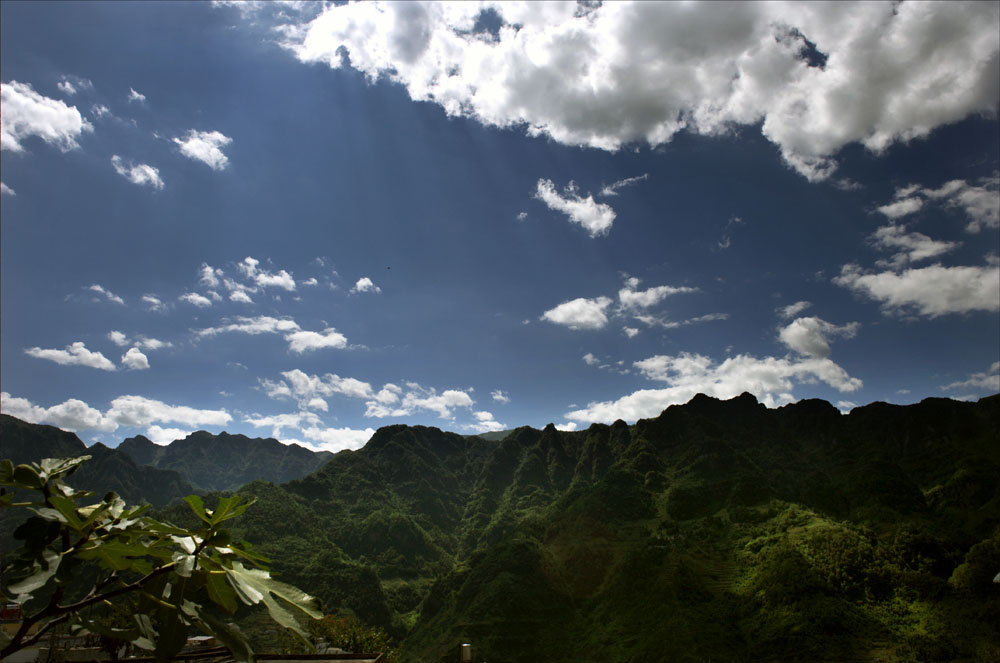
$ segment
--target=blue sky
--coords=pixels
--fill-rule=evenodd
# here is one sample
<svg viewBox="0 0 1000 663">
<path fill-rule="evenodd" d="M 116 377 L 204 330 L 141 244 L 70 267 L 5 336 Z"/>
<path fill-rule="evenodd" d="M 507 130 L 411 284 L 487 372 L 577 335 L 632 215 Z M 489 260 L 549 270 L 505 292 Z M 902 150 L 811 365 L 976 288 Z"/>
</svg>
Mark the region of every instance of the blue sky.
<svg viewBox="0 0 1000 663">
<path fill-rule="evenodd" d="M 725 399 L 748 390 L 772 407 L 804 398 L 824 398 L 844 410 L 878 400 L 908 404 L 930 396 L 974 399 L 1000 391 L 1000 128 L 996 116 L 1000 83 L 1000 3 L 737 3 L 612 3 L 595 7 L 564 3 L 40 3 L 0 3 L 2 63 L 2 411 L 112 445 L 139 433 L 163 444 L 197 429 L 236 432 L 334 450 L 359 447 L 382 424 L 424 424 L 464 433 L 553 423 L 562 428 L 649 417 L 700 392 Z"/>
</svg>

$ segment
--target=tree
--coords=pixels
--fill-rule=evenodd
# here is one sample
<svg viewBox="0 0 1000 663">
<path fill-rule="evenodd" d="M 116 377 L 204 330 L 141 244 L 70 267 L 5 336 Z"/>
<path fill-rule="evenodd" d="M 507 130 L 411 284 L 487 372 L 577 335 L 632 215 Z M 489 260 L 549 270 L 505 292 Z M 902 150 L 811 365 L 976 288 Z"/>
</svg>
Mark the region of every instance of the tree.
<svg viewBox="0 0 1000 663">
<path fill-rule="evenodd" d="M 13 533 L 24 544 L 4 561 L 4 600 L 20 603 L 24 617 L 14 636 L 3 635 L 1 658 L 37 642 L 59 624 L 67 624 L 73 633 L 83 629 L 151 651 L 158 660 L 167 661 L 184 646 L 191 625 L 223 642 L 239 661 L 253 662 L 252 648 L 238 628 L 220 618 L 220 613 L 235 614 L 239 601 L 247 605 L 264 603 L 272 619 L 306 639 L 300 620 L 322 618 L 317 600 L 294 587 L 270 578 L 266 559 L 252 552 L 248 543 L 233 541 L 221 524 L 242 514 L 253 502 L 242 503 L 239 495 L 221 499 L 216 509 L 207 509 L 196 494 L 184 499 L 203 524 L 196 530 L 187 530 L 144 516 L 149 505 L 129 508 L 117 494 L 109 493 L 93 505 L 81 506 L 77 503 L 95 495 L 91 492 L 75 490 L 64 482 L 90 455 L 15 466 L 8 459 L 0 462 L 1 507 L 27 510 L 32 514 Z M 137 606 L 127 626 L 115 628 L 94 612 L 98 606 L 112 606 L 123 597 L 130 597 Z M 18 501 L 26 491 L 33 494 L 29 501 Z"/>
</svg>

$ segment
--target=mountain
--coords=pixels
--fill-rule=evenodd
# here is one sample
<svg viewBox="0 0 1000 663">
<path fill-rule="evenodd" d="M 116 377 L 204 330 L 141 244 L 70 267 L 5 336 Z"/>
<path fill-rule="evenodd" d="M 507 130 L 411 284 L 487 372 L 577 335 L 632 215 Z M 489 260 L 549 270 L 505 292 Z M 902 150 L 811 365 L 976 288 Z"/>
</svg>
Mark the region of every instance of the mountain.
<svg viewBox="0 0 1000 663">
<path fill-rule="evenodd" d="M 327 611 L 388 628 L 401 642 L 403 662 L 457 661 L 459 643 L 472 642 L 478 660 L 630 663 L 634 661 L 1000 661 L 1000 583 L 992 582 L 1000 567 L 1000 395 L 971 403 L 932 398 L 906 407 L 877 402 L 844 414 L 824 401 L 808 400 L 769 410 L 747 393 L 726 402 L 701 395 L 633 425 L 620 421 L 575 432 L 521 427 L 496 440 L 453 434 L 435 428 L 397 425 L 380 428 L 362 450 L 338 452 L 312 473 L 280 485 L 257 479 L 237 490 L 257 502 L 232 525 L 233 536 L 251 541 L 272 561 L 271 573 L 321 598 Z M 179 524 L 197 525 L 185 504 L 172 504 L 156 515 Z M 274 635 L 255 628 L 255 614 L 240 615 L 264 652 Z M 184 467 L 210 462 L 193 447 L 176 458 Z M 157 455 L 148 440 L 136 438 L 127 446 Z M 206 495 L 210 508 L 222 493 Z"/>
<path fill-rule="evenodd" d="M 76 435 L 51 426 L 30 424 L 8 415 L 0 415 L 0 439 L 2 443 L 2 456 L 17 464 L 39 461 L 43 458 L 91 455 L 92 460 L 82 465 L 71 479 L 72 486 L 93 491 L 102 495 L 110 491 L 117 492 L 128 503 L 148 502 L 155 506 L 162 506 L 197 491 L 179 472 L 149 467 L 138 463 L 128 455 L 99 443 L 88 448 Z"/>
<path fill-rule="evenodd" d="M 631 426 L 621 421 L 576 432 L 518 427 L 499 441 L 458 435 L 427 427 L 391 426 L 380 429 L 363 449 L 338 453 L 316 473 L 278 486 L 257 481 L 239 490 L 259 500 L 234 526 L 234 534 L 256 543 L 282 578 L 319 596 L 330 610 L 388 628 L 402 640 L 403 661 L 456 661 L 458 643 L 472 642 L 480 660 L 619 661 L 847 661 L 1000 660 L 1000 585 L 991 583 L 1000 563 L 1000 395 L 971 403 L 932 398 L 908 407 L 877 403 L 843 414 L 825 401 L 809 400 L 770 410 L 748 394 L 724 402 L 702 395 Z M 189 517 L 175 507 L 170 517 Z"/>
<path fill-rule="evenodd" d="M 215 435 L 202 430 L 167 445 L 157 445 L 142 435 L 126 439 L 116 448 L 141 464 L 178 471 L 199 490 L 234 490 L 252 481 L 260 479 L 280 484 L 304 476 L 320 468 L 333 454 L 325 451 L 315 452 L 298 445 L 285 445 L 272 438 L 249 438 L 243 435 L 231 435 L 225 432 Z"/>
</svg>

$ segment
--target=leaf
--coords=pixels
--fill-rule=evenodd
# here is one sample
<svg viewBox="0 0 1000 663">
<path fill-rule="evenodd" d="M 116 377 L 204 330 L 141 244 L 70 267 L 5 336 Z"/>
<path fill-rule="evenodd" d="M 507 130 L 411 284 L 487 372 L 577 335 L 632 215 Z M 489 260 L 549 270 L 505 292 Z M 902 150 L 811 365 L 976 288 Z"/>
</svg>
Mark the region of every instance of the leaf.
<svg viewBox="0 0 1000 663">
<path fill-rule="evenodd" d="M 199 495 L 190 495 L 184 498 L 185 502 L 187 502 L 194 513 L 207 524 L 212 525 L 209 513 L 206 512 L 203 501 Z"/>
<path fill-rule="evenodd" d="M 222 608 L 229 614 L 233 614 L 237 611 L 236 594 L 232 587 L 226 581 L 226 575 L 224 571 L 221 572 L 210 572 L 206 574 L 206 586 L 209 597 L 215 604 Z"/>
<path fill-rule="evenodd" d="M 80 518 L 77 512 L 77 506 L 72 500 L 56 495 L 50 495 L 48 501 L 66 520 L 71 527 L 80 532 L 84 527 L 84 523 Z"/>
<path fill-rule="evenodd" d="M 232 567 L 226 570 L 227 578 L 242 601 L 248 605 L 252 605 L 264 602 L 272 618 L 281 625 L 294 631 L 305 639 L 306 635 L 297 620 L 303 616 L 308 616 L 316 620 L 322 617 L 318 600 L 294 587 L 273 579 L 267 571 L 256 569 L 247 569 L 239 562 L 234 562 Z M 295 608 L 300 614 L 293 613 L 288 607 Z M 276 596 L 281 602 L 275 600 Z"/>
<path fill-rule="evenodd" d="M 212 515 L 212 519 L 210 524 L 215 525 L 240 515 L 250 506 L 255 503 L 256 499 L 252 499 L 247 503 L 240 505 L 241 497 L 237 495 L 220 499 L 218 507 Z"/>
<path fill-rule="evenodd" d="M 0 463 L 0 484 L 7 485 L 11 485 L 13 481 L 14 466 L 11 460 L 7 459 L 3 459 Z"/>
<path fill-rule="evenodd" d="M 244 634 L 235 625 L 225 623 L 215 617 L 201 606 L 185 600 L 181 608 L 203 631 L 217 638 L 230 652 L 239 663 L 254 663 L 255 659 L 250 645 Z"/>
<path fill-rule="evenodd" d="M 12 485 L 17 485 L 31 489 L 40 490 L 43 484 L 42 480 L 37 470 L 28 465 L 21 464 L 15 467 L 12 473 Z"/>
<path fill-rule="evenodd" d="M 34 572 L 28 577 L 7 586 L 7 591 L 18 596 L 18 600 L 26 599 L 30 593 L 44 586 L 57 571 L 62 558 L 58 553 L 50 549 L 44 549 L 42 553 L 42 559 L 34 563 Z"/>
<path fill-rule="evenodd" d="M 174 570 L 179 576 L 186 578 L 190 578 L 195 565 L 196 557 L 192 554 L 188 554 L 177 552 L 172 555 L 172 561 L 177 564 Z"/>
</svg>

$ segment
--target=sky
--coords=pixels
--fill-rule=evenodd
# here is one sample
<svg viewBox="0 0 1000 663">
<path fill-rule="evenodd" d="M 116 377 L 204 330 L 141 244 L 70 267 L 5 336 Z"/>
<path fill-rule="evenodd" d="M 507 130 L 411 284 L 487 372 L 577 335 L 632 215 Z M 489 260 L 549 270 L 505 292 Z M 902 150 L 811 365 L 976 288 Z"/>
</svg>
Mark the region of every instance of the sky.
<svg viewBox="0 0 1000 663">
<path fill-rule="evenodd" d="M 0 2 L 0 219 L 0 411 L 112 446 L 139 433 L 162 445 L 196 430 L 225 431 L 335 451 L 362 446 L 378 427 L 402 422 L 468 434 L 553 423 L 562 430 L 650 417 L 701 392 L 724 400 L 748 391 L 770 408 L 813 397 L 844 410 L 876 401 L 907 404 L 932 396 L 972 400 L 1000 392 L 1000 3 L 579 3 L 23 2 Z"/>
</svg>

